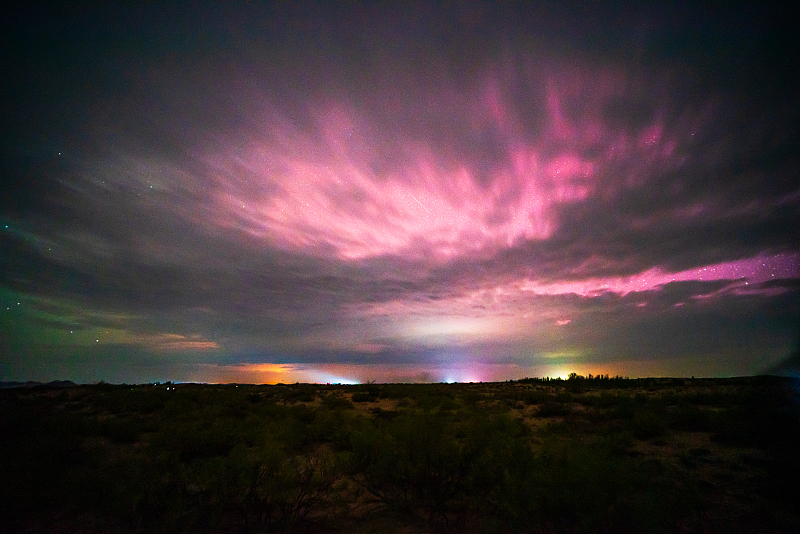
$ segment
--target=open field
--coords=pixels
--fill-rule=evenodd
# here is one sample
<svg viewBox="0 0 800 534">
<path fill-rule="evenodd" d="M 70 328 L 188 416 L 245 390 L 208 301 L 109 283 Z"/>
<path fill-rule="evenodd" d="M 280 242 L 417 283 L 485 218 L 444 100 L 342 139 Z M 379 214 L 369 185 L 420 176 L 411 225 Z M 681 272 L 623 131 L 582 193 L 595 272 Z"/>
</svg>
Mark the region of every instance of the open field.
<svg viewBox="0 0 800 534">
<path fill-rule="evenodd" d="M 0 391 L 0 530 L 15 532 L 339 532 L 374 533 L 449 532 L 488 533 L 525 532 L 796 532 L 800 526 L 800 380 L 771 377 L 720 379 L 619 379 L 574 377 L 569 380 L 528 379 L 504 383 L 454 384 L 276 385 L 272 386 L 179 384 L 9 388 Z"/>
</svg>

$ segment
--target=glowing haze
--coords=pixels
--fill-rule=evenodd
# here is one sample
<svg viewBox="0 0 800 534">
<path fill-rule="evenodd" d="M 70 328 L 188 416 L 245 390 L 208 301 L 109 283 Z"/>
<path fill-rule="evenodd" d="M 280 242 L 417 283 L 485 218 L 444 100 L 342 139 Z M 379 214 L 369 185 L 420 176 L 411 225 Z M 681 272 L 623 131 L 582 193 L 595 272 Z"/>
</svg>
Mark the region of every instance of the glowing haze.
<svg viewBox="0 0 800 534">
<path fill-rule="evenodd" d="M 158 6 L 106 5 L 65 10 L 22 8 L 8 17 L 7 91 L 19 105 L 3 111 L 12 127 L 4 153 L 0 273 L 0 380 L 255 382 L 480 381 L 585 373 L 728 376 L 790 369 L 798 354 L 800 189 L 798 49 L 784 15 L 738 8 L 722 15 L 697 11 L 501 6 L 473 3 L 444 7 L 422 4 L 249 6 L 198 4 L 190 14 Z"/>
</svg>

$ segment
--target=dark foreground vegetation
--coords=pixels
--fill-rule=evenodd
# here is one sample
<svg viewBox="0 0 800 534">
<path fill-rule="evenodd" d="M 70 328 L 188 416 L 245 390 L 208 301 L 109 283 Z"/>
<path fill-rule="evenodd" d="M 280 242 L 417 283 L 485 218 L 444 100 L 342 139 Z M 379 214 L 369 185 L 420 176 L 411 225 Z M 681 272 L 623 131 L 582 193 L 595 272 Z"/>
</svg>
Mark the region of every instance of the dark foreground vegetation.
<svg viewBox="0 0 800 534">
<path fill-rule="evenodd" d="M 380 533 L 440 532 L 477 533 L 538 532 L 797 532 L 800 527 L 800 381 L 773 377 L 725 379 L 618 379 L 572 376 L 570 380 L 528 380 L 487 384 L 367 385 L 352 386 L 296 385 L 254 386 L 179 384 L 142 385 L 40 386 L 0 390 L 0 530 L 31 533 L 72 532 L 333 532 Z"/>
</svg>

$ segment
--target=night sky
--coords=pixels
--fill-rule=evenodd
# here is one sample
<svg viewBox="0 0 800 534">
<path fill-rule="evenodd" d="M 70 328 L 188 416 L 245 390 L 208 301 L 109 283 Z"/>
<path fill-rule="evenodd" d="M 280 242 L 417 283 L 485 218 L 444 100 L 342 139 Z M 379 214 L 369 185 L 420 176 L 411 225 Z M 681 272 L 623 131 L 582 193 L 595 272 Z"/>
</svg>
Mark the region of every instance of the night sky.
<svg viewBox="0 0 800 534">
<path fill-rule="evenodd" d="M 587 373 L 629 376 L 734 376 L 789 369 L 797 359 L 800 336 L 800 52 L 793 15 L 757 4 L 708 4 L 703 9 L 641 3 L 576 5 L 376 3 L 272 4 L 22 3 L 2 13 L 2 113 L 0 238 L 0 380 L 249 382 L 398 382 L 487 381 Z"/>
</svg>

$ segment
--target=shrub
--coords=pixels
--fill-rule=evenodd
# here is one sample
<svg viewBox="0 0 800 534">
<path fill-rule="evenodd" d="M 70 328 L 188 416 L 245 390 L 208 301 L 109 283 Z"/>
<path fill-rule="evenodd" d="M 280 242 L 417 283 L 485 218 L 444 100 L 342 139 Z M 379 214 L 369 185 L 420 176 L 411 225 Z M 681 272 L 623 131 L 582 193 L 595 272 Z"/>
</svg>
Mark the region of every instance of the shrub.
<svg viewBox="0 0 800 534">
<path fill-rule="evenodd" d="M 657 414 L 649 411 L 645 411 L 636 414 L 630 423 L 634 437 L 645 440 L 654 438 L 663 437 L 667 432 L 667 425 L 665 420 Z"/>
<path fill-rule="evenodd" d="M 326 506 L 331 489 L 341 473 L 338 457 L 324 452 L 314 455 L 289 454 L 281 450 L 277 443 L 269 442 L 254 449 L 235 448 L 228 457 L 212 458 L 197 464 L 189 476 L 189 484 L 186 490 L 192 494 L 199 504 L 195 519 L 204 518 L 204 528 L 221 529 L 227 521 L 238 520 L 245 532 L 282 531 L 291 530 L 304 522 L 309 514 Z"/>
<path fill-rule="evenodd" d="M 683 403 L 669 410 L 667 416 L 670 427 L 676 430 L 692 432 L 704 432 L 712 430 L 712 420 L 711 413 L 693 404 L 687 404 Z"/>
<path fill-rule="evenodd" d="M 567 391 L 563 391 L 565 392 L 561 392 L 556 395 L 555 400 L 560 403 L 571 403 L 572 401 L 572 394 Z"/>
<path fill-rule="evenodd" d="M 547 401 L 543 404 L 539 406 L 535 414 L 536 417 L 548 417 L 565 416 L 571 413 L 571 405 L 557 402 L 550 400 L 552 401 Z"/>
<path fill-rule="evenodd" d="M 385 410 L 379 407 L 374 408 L 370 409 L 370 413 L 376 418 L 380 419 L 389 420 L 393 419 L 399 415 L 399 412 L 394 410 Z"/>
<path fill-rule="evenodd" d="M 584 406 L 593 407 L 598 407 L 600 404 L 600 399 L 598 395 L 588 394 L 583 394 L 575 397 L 575 401 Z"/>
<path fill-rule="evenodd" d="M 463 503 L 470 466 L 462 446 L 457 442 L 452 421 L 442 416 L 401 415 L 379 431 L 374 427 L 355 432 L 352 438 L 353 479 L 368 493 L 382 502 L 393 511 L 416 515 L 428 521 L 440 520 Z"/>
<path fill-rule="evenodd" d="M 561 532 L 661 532 L 682 506 L 679 488 L 659 482 L 665 471 L 659 462 L 639 462 L 615 455 L 599 444 L 583 444 L 557 439 L 544 442 L 538 455 L 533 458 L 524 455 L 514 458 L 524 468 L 509 473 L 510 480 L 503 490 L 505 509 L 513 531 L 522 532 L 556 531 Z"/>
<path fill-rule="evenodd" d="M 332 393 L 323 398 L 322 405 L 332 410 L 342 410 L 353 409 L 354 406 L 350 400 L 340 397 L 337 395 Z"/>
<path fill-rule="evenodd" d="M 636 413 L 636 406 L 633 399 L 629 396 L 625 395 L 619 395 L 614 398 L 613 410 L 611 412 L 612 417 L 619 419 L 632 419 Z M 602 393 L 601 395 L 601 405 L 603 404 Z"/>
<path fill-rule="evenodd" d="M 352 395 L 352 402 L 362 403 L 363 402 L 375 402 L 378 398 L 367 392 L 357 392 Z"/>
</svg>

